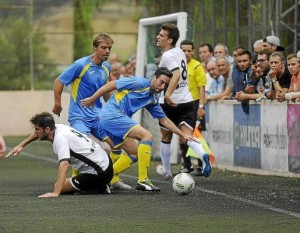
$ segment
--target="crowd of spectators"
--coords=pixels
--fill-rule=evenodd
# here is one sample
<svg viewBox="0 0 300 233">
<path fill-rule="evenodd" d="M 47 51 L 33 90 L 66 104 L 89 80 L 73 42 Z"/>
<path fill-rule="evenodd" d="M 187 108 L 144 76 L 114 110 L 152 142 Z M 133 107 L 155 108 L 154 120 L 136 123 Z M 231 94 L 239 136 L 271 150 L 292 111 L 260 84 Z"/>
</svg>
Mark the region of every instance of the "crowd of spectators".
<svg viewBox="0 0 300 233">
<path fill-rule="evenodd" d="M 198 51 L 199 59 L 206 72 L 206 77 L 207 83 L 205 88 L 206 96 L 206 101 L 223 100 L 233 99 L 241 102 L 245 113 L 248 113 L 248 103 L 250 99 L 259 102 L 272 100 L 282 102 L 286 100 L 300 101 L 300 63 L 300 51 L 296 54 L 286 54 L 285 49 L 280 43 L 280 39 L 274 35 L 256 40 L 253 44 L 253 53 L 241 46 L 234 48 L 231 55 L 225 43 L 217 43 L 214 47 L 208 43 L 201 44 Z M 110 61 L 112 66 L 111 81 L 120 77 L 129 77 L 135 75 L 136 61 L 136 56 L 131 56 L 126 62 L 122 64 L 119 59 L 117 54 L 111 54 Z M 145 78 L 151 77 L 160 60 L 160 53 L 155 56 L 155 62 L 145 66 Z"/>
</svg>

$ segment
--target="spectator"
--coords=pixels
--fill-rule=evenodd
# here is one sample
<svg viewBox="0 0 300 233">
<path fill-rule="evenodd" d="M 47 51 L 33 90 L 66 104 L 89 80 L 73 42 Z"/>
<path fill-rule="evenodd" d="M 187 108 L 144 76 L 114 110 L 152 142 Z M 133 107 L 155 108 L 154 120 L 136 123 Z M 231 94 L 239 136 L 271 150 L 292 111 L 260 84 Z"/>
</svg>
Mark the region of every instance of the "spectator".
<svg viewBox="0 0 300 233">
<path fill-rule="evenodd" d="M 270 55 L 269 61 L 270 67 L 269 75 L 268 73 L 272 83 L 272 89 L 267 93 L 267 97 L 270 99 L 275 99 L 276 95 L 276 92 L 286 93 L 288 90 L 290 86 L 291 80 L 291 75 L 288 69 L 285 65 L 285 59 L 284 55 L 280 52 L 275 52 Z"/>
<path fill-rule="evenodd" d="M 253 62 L 254 69 L 252 69 L 250 80 L 248 80 L 247 85 L 245 89 L 245 91 L 241 91 L 237 93 L 235 97 L 238 101 L 249 100 L 253 100 L 260 101 L 266 99 L 266 93 L 270 91 L 271 81 L 268 77 L 268 73 L 270 69 L 270 66 L 268 60 L 269 60 L 269 56 L 272 54 L 272 50 L 268 49 L 263 49 L 262 51 L 257 54 L 257 58 L 254 64 L 254 59 Z"/>
<path fill-rule="evenodd" d="M 275 52 L 276 51 L 285 51 L 285 48 L 281 46 L 280 45 L 280 41 L 278 37 L 274 36 L 268 36 L 263 39 L 263 42 L 265 43 L 262 44 L 263 48 L 271 49 L 271 50 Z"/>
<path fill-rule="evenodd" d="M 149 79 L 151 79 L 152 78 L 154 73 L 158 67 L 161 57 L 161 54 L 159 53 L 155 55 L 154 59 L 154 63 L 148 63 L 145 67 L 145 77 Z"/>
<path fill-rule="evenodd" d="M 229 53 L 228 49 L 226 45 L 222 43 L 219 43 L 215 46 L 214 51 L 214 55 L 216 58 L 219 57 L 226 57 L 228 60 L 231 66 L 232 65 L 234 64 L 234 60 L 232 56 L 229 55 Z"/>
<path fill-rule="evenodd" d="M 224 77 L 221 75 L 220 74 L 216 61 L 209 61 L 207 64 L 207 71 L 212 79 L 213 79 L 213 82 L 210 89 L 207 92 L 207 97 L 222 93 L 223 92 L 224 84 Z"/>
<path fill-rule="evenodd" d="M 109 80 L 111 81 L 119 79 L 121 76 L 122 78 L 122 67 L 123 65 L 119 62 L 115 62 L 111 64 L 111 70 Z"/>
<path fill-rule="evenodd" d="M 289 71 L 291 74 L 292 75 L 291 82 L 288 92 L 288 93 L 293 93 L 300 92 L 300 68 L 296 54 L 289 54 L 287 58 L 288 67 Z M 276 99 L 280 102 L 284 101 L 286 98 L 285 93 L 279 92 L 277 92 L 276 95 Z M 291 97 L 290 97 L 291 100 L 293 98 Z M 291 94 L 291 96 L 294 95 L 292 94 Z M 286 96 L 289 97 L 289 96 L 290 95 Z"/>
<path fill-rule="evenodd" d="M 110 65 L 112 65 L 114 63 L 120 62 L 120 60 L 118 54 L 114 53 L 110 55 L 109 60 Z"/>
<path fill-rule="evenodd" d="M 245 48 L 241 46 L 237 47 L 233 50 L 233 53 L 232 53 L 235 65 L 237 65 L 237 59 L 239 52 L 243 51 L 244 49 L 245 51 Z"/>
<path fill-rule="evenodd" d="M 262 52 L 263 46 L 263 42 L 264 44 L 263 39 L 258 39 L 260 40 L 256 40 L 253 45 L 253 50 L 255 54 L 256 52 L 256 54 L 260 52 L 261 50 Z"/>
<path fill-rule="evenodd" d="M 247 50 L 241 49 L 243 50 L 239 50 L 239 52 L 237 55 L 237 64 L 233 65 L 232 71 L 233 91 L 233 95 L 240 91 L 244 91 L 246 87 L 247 83 L 250 78 L 251 72 L 251 53 Z"/>
<path fill-rule="evenodd" d="M 208 43 L 206 43 L 201 45 L 200 44 L 199 51 L 199 57 L 200 61 L 203 65 L 205 67 L 208 62 L 211 61 L 215 61 L 215 57 L 213 55 L 214 53 L 212 45 Z"/>
<path fill-rule="evenodd" d="M 232 69 L 230 63 L 226 57 L 221 56 L 216 59 L 217 66 L 220 73 L 224 78 L 224 87 L 222 93 L 210 96 L 208 96 L 208 100 L 228 99 L 230 99 L 232 98 L 233 83 L 232 80 Z"/>
<path fill-rule="evenodd" d="M 216 59 L 213 55 L 214 53 L 212 45 L 208 43 L 207 43 L 200 45 L 199 50 L 199 57 L 200 61 L 202 64 L 205 70 L 206 74 L 206 84 L 205 89 L 207 92 L 210 88 L 212 84 L 213 80 L 209 75 L 206 70 L 206 66 L 209 61 L 215 61 Z"/>
</svg>

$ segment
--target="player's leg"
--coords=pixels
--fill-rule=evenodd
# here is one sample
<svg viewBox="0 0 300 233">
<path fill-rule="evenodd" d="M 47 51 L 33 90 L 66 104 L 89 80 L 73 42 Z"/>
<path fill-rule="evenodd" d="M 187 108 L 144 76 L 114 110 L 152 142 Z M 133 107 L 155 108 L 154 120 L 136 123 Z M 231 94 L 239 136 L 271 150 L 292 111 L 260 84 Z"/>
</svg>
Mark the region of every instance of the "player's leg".
<svg viewBox="0 0 300 233">
<path fill-rule="evenodd" d="M 110 147 L 111 149 L 109 153 L 109 155 L 114 165 L 121 156 L 123 152 L 122 149 L 116 149 L 113 142 L 106 134 L 99 123 L 101 121 L 98 119 L 94 122 L 93 126 L 92 131 L 91 130 L 92 135 L 98 139 L 98 140 L 106 142 Z M 118 174 L 114 174 L 114 176 L 111 181 L 111 189 L 116 190 L 129 190 L 133 188 L 130 185 L 126 184 L 121 180 L 120 181 L 119 172 Z"/>
<path fill-rule="evenodd" d="M 153 138 L 152 134 L 141 126 L 137 125 L 131 129 L 128 135 L 129 138 L 133 138 L 134 139 L 139 140 L 138 151 L 138 165 L 139 169 L 138 180 L 137 187 L 136 185 L 137 190 L 148 191 L 160 191 L 160 188 L 157 187 L 152 184 L 148 178 L 148 169 L 150 164 L 152 153 L 152 146 Z"/>
<path fill-rule="evenodd" d="M 193 110 L 193 102 L 189 102 L 182 105 L 181 113 L 180 118 L 180 122 L 179 126 L 180 130 L 187 134 L 191 136 L 193 135 L 193 131 L 195 127 L 196 122 L 196 118 L 197 116 Z M 201 143 L 196 142 L 192 141 L 188 141 L 186 144 L 194 150 L 194 152 L 200 157 L 198 158 L 202 160 L 204 166 L 203 169 L 203 174 L 206 178 L 210 175 L 211 171 L 211 166 L 209 160 L 209 155 L 205 152 L 203 147 Z"/>
<path fill-rule="evenodd" d="M 171 179 L 172 175 L 171 170 L 171 161 L 170 163 L 171 157 L 171 142 L 173 134 L 169 131 L 165 129 L 161 128 L 161 133 L 162 137 L 160 149 L 161 159 L 163 168 L 162 171 L 159 172 L 159 174 L 164 176 L 164 178 L 168 180 Z"/>
</svg>

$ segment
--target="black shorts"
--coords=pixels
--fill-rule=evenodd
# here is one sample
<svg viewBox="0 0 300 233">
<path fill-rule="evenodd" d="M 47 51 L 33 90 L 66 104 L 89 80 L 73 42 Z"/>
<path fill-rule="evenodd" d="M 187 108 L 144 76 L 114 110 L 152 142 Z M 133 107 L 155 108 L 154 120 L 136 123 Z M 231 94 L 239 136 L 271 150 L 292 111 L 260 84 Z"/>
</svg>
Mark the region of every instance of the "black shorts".
<svg viewBox="0 0 300 233">
<path fill-rule="evenodd" d="M 100 172 L 98 168 L 98 174 L 82 173 L 76 176 L 72 177 L 70 181 L 72 185 L 75 189 L 79 191 L 88 193 L 90 192 L 97 193 L 101 193 L 105 191 L 106 189 L 106 184 L 107 186 L 110 182 L 112 178 L 114 173 L 113 171 L 113 167 L 111 159 L 110 160 L 109 165 L 107 169 L 103 172 L 102 168 Z"/>
<path fill-rule="evenodd" d="M 193 130 L 195 126 L 197 118 L 197 111 L 195 111 L 195 101 L 179 104 L 175 107 L 171 107 L 170 105 L 166 104 L 162 104 L 160 105 L 162 108 L 167 117 L 178 127 L 180 127 L 180 125 L 185 124 L 191 128 Z M 160 124 L 160 127 L 165 128 L 164 126 Z"/>
</svg>

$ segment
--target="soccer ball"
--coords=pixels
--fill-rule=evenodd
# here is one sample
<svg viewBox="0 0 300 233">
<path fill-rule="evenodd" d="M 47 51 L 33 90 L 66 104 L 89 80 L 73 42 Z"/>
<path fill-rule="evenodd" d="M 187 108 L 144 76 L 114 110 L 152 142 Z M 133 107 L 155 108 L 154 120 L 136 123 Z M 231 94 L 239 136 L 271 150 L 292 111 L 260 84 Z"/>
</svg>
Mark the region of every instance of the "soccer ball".
<svg viewBox="0 0 300 233">
<path fill-rule="evenodd" d="M 172 187 L 175 193 L 182 195 L 186 195 L 193 191 L 193 190 L 195 187 L 195 182 L 194 178 L 190 175 L 186 173 L 178 173 L 174 178 L 172 182 Z"/>
</svg>

